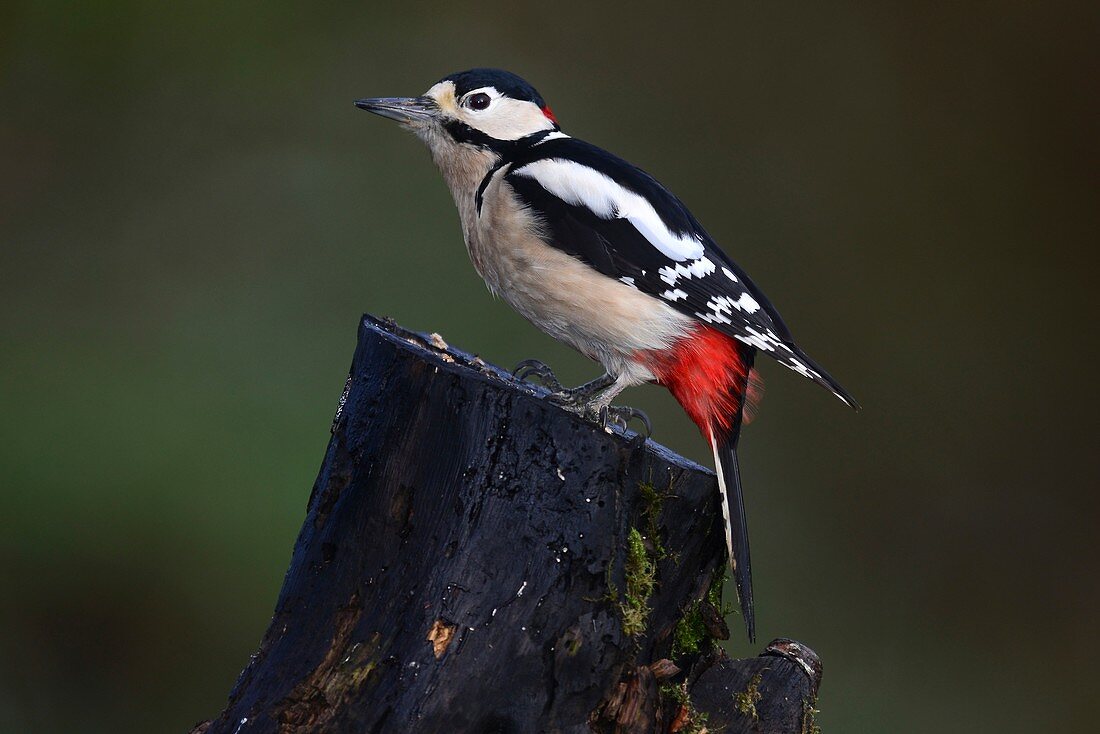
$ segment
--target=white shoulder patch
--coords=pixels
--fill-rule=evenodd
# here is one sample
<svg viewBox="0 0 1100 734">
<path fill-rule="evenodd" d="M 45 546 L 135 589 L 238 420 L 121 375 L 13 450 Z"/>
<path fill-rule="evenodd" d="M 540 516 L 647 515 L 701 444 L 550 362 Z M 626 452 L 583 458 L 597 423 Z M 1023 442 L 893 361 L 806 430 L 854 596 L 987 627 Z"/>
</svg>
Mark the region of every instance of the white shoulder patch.
<svg viewBox="0 0 1100 734">
<path fill-rule="evenodd" d="M 655 210 L 645 198 L 623 187 L 604 174 L 574 161 L 557 159 L 544 159 L 527 164 L 514 170 L 513 173 L 534 179 L 549 192 L 570 204 L 585 206 L 602 219 L 625 218 L 655 247 L 663 254 L 674 261 L 697 260 L 704 255 L 704 246 L 696 237 L 689 235 L 676 235 L 667 228 Z"/>
<path fill-rule="evenodd" d="M 570 136 L 560 131 L 552 131 L 544 136 L 536 145 L 540 145 L 548 141 L 558 139 L 566 139 L 570 138 Z"/>
</svg>

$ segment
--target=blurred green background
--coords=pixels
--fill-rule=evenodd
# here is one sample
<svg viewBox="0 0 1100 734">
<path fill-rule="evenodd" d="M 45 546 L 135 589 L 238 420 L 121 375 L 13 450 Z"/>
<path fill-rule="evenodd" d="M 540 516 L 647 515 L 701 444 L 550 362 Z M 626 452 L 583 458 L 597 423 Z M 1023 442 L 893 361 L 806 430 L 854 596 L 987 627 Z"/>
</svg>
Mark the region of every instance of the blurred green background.
<svg viewBox="0 0 1100 734">
<path fill-rule="evenodd" d="M 774 363 L 762 364 L 769 395 L 742 442 L 762 641 L 790 635 L 811 644 L 825 661 L 820 720 L 827 732 L 1079 732 L 1095 720 L 1097 473 L 1095 296 L 1098 184 L 1096 3 L 731 3 L 712 13 L 684 4 L 497 3 L 83 2 L 5 2 L 0 13 L 0 732 L 179 732 L 218 711 L 267 624 L 318 467 L 363 311 L 386 315 L 504 365 L 538 355 L 573 382 L 596 376 L 596 366 L 543 336 L 490 296 L 467 262 L 451 198 L 417 140 L 351 106 L 357 96 L 419 94 L 445 73 L 481 64 L 510 68 L 533 81 L 569 132 L 609 148 L 661 177 L 764 288 L 805 346 L 865 404 L 859 415 Z M 705 443 L 663 390 L 646 386 L 624 396 L 656 419 L 656 440 L 707 464 Z M 730 653 L 756 654 L 737 634 Z"/>
</svg>

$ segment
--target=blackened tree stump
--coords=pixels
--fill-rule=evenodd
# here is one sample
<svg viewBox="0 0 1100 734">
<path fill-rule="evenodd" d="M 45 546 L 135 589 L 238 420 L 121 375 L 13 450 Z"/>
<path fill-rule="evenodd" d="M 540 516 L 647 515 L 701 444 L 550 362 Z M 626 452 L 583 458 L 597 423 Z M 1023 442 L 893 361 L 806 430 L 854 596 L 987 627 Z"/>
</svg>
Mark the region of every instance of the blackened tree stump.
<svg viewBox="0 0 1100 734">
<path fill-rule="evenodd" d="M 776 641 L 758 658 L 732 661 L 717 650 L 715 640 L 728 637 L 721 601 L 725 549 L 714 474 L 650 441 L 591 425 L 541 399 L 545 392 L 430 337 L 364 316 L 355 356 L 327 450 L 270 626 L 218 719 L 195 727 L 206 734 L 413 732 L 700 732 L 810 732 L 821 665 L 811 650 L 791 641 Z"/>
</svg>

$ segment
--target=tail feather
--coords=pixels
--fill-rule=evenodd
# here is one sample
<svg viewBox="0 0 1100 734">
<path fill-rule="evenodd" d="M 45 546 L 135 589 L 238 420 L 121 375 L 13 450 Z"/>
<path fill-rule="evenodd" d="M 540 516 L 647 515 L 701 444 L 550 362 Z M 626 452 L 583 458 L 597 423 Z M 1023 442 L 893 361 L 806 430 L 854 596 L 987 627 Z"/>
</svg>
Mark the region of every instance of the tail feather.
<svg viewBox="0 0 1100 734">
<path fill-rule="evenodd" d="M 727 548 L 743 615 L 751 642 L 756 640 L 748 536 L 736 450 L 742 424 L 750 417 L 756 401 L 761 397 L 762 385 L 752 369 L 756 350 L 711 327 L 701 326 L 677 342 L 670 350 L 643 354 L 642 360 L 653 372 L 659 382 L 667 387 L 710 442 L 714 455 L 725 522 Z"/>
<path fill-rule="evenodd" d="M 789 368 L 809 378 L 813 381 L 831 392 L 838 398 L 850 407 L 858 411 L 861 407 L 854 397 L 849 393 L 827 372 L 797 345 L 791 343 L 786 346 L 791 350 L 791 354 L 783 355 L 781 351 L 771 355 Z"/>
<path fill-rule="evenodd" d="M 733 574 L 742 613 L 750 642 L 755 642 L 755 623 L 750 554 L 746 515 L 744 507 L 738 460 L 736 451 L 739 432 L 734 432 L 731 437 L 712 436 L 711 441 L 722 504 L 730 566 Z"/>
</svg>

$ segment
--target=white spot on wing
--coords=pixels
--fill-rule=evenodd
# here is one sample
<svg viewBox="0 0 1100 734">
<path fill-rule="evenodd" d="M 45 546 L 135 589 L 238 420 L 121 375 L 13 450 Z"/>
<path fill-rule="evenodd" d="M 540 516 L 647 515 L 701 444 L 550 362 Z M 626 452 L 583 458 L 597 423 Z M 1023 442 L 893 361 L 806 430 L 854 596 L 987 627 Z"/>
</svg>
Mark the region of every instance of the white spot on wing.
<svg viewBox="0 0 1100 734">
<path fill-rule="evenodd" d="M 727 317 L 719 313 L 702 313 L 696 312 L 695 316 L 707 323 L 717 323 L 732 324 L 732 321 Z"/>
<path fill-rule="evenodd" d="M 678 263 L 673 266 L 666 266 L 659 269 L 658 274 L 660 278 L 671 286 L 676 286 L 681 276 L 688 279 L 695 278 L 701 278 L 714 272 L 715 264 L 705 255 L 685 265 Z"/>
<path fill-rule="evenodd" d="M 755 348 L 765 351 L 771 351 L 774 349 L 772 346 L 755 334 L 750 334 L 746 336 L 739 335 L 735 335 L 735 338 Z"/>
<path fill-rule="evenodd" d="M 693 277 L 700 278 L 714 272 L 715 267 L 714 263 L 704 256 L 691 263 L 688 267 L 688 271 Z"/>
<path fill-rule="evenodd" d="M 787 364 L 793 371 L 799 374 L 810 379 L 820 379 L 820 374 L 810 368 L 804 362 L 794 357 L 790 357 Z"/>
<path fill-rule="evenodd" d="M 636 287 L 635 282 L 633 277 L 625 276 L 618 278 L 621 282 L 631 287 Z"/>
<path fill-rule="evenodd" d="M 771 338 L 767 335 L 761 333 L 749 325 L 745 327 L 749 336 L 758 347 L 766 351 L 774 351 L 778 341 Z"/>
<path fill-rule="evenodd" d="M 688 294 L 682 290 L 678 289 L 671 289 L 664 291 L 660 296 L 665 299 L 673 302 L 687 298 Z"/>
<path fill-rule="evenodd" d="M 722 269 L 723 274 L 728 278 L 735 283 L 739 281 L 738 277 L 729 269 L 723 266 Z"/>
<path fill-rule="evenodd" d="M 738 300 L 734 305 L 738 308 L 748 313 L 753 313 L 760 309 L 760 305 L 748 292 L 742 294 Z"/>
<path fill-rule="evenodd" d="M 584 205 L 597 216 L 606 219 L 626 219 L 656 248 L 667 257 L 678 262 L 703 259 L 704 248 L 699 239 L 691 235 L 677 235 L 670 231 L 651 204 L 643 197 L 625 188 L 602 173 L 574 161 L 559 159 L 546 159 L 533 162 L 515 169 L 512 173 L 534 179 L 548 191 L 571 205 Z"/>
</svg>

